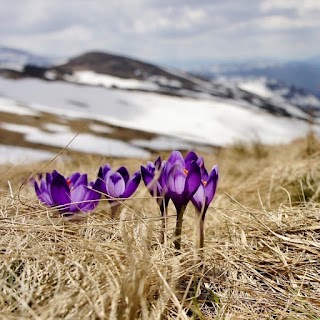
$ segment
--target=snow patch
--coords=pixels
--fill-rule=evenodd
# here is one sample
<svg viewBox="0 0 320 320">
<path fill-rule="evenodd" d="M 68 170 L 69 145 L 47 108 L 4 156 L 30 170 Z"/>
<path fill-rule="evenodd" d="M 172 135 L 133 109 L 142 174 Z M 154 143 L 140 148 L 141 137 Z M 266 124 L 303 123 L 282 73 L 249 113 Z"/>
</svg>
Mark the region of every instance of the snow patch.
<svg viewBox="0 0 320 320">
<path fill-rule="evenodd" d="M 100 85 L 109 88 L 115 87 L 123 89 L 133 89 L 150 90 L 150 91 L 159 89 L 158 85 L 152 82 L 133 79 L 125 79 L 109 75 L 101 74 L 96 73 L 92 71 L 78 71 L 70 75 L 63 76 L 66 81 L 98 86 Z"/>
<path fill-rule="evenodd" d="M 266 81 L 263 77 L 262 79 L 258 79 L 250 81 L 251 80 L 247 80 L 242 82 L 238 84 L 238 87 L 243 90 L 260 96 L 264 98 L 271 98 L 273 94 L 273 92 L 269 89 L 268 89 L 266 85 Z"/>
<path fill-rule="evenodd" d="M 72 133 L 58 133 L 52 134 L 40 131 L 36 132 L 33 132 L 26 135 L 26 140 L 30 142 L 37 143 L 41 143 L 43 140 L 47 145 L 64 148 L 69 143 L 68 148 L 69 149 L 82 152 L 96 154 L 101 154 L 106 156 L 125 157 L 130 157 L 145 158 L 150 156 L 150 153 L 133 146 L 125 142 L 114 139 L 98 137 L 90 134 L 80 134 L 76 136 Z M 73 138 L 74 140 L 70 143 Z"/>
<path fill-rule="evenodd" d="M 27 148 L 14 146 L 0 145 L 0 164 L 18 164 L 23 162 L 27 162 L 29 163 L 37 161 L 41 161 L 53 159 L 56 155 L 56 154 L 46 151 L 42 150 L 38 150 Z"/>
<path fill-rule="evenodd" d="M 57 124 L 51 123 L 47 123 L 42 126 L 42 127 L 47 130 L 54 133 L 61 133 L 70 132 L 70 128 L 68 126 Z"/>
<path fill-rule="evenodd" d="M 36 111 L 24 106 L 20 105 L 16 102 L 11 99 L 3 98 L 5 97 L 0 97 L 0 112 L 10 113 L 19 115 L 32 116 L 37 116 L 39 113 Z"/>
<path fill-rule="evenodd" d="M 138 139 L 134 139 L 130 141 L 133 145 L 144 148 L 148 148 L 154 150 L 162 151 L 163 150 L 188 150 L 194 148 L 194 145 L 185 142 L 181 140 L 172 138 L 173 137 L 169 137 L 159 136 L 161 137 L 157 137 L 150 140 Z"/>
<path fill-rule="evenodd" d="M 100 125 L 94 124 L 92 124 L 88 127 L 93 131 L 99 133 L 112 133 L 113 131 L 113 129 L 107 126 Z"/>
<path fill-rule="evenodd" d="M 71 132 L 63 131 L 52 133 L 45 132 L 37 128 L 25 125 L 20 125 L 8 123 L 2 123 L 0 127 L 13 132 L 23 133 L 26 141 L 39 144 L 43 144 L 55 147 L 63 148 L 68 145 L 67 149 L 88 153 L 119 157 L 130 157 L 145 158 L 151 155 L 146 151 L 122 141 L 109 138 L 104 138 L 89 134 L 82 134 L 76 135 Z"/>
</svg>

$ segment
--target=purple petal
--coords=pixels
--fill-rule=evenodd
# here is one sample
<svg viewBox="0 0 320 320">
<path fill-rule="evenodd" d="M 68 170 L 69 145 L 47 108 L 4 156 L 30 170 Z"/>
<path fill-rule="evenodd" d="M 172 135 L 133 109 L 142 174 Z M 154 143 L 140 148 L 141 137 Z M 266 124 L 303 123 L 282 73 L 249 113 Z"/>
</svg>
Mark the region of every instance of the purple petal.
<svg viewBox="0 0 320 320">
<path fill-rule="evenodd" d="M 129 180 L 130 177 L 128 171 L 125 167 L 121 166 L 123 167 L 121 167 L 116 171 L 120 173 L 124 180 L 125 184 L 127 184 Z"/>
<path fill-rule="evenodd" d="M 208 207 L 214 197 L 216 191 L 218 179 L 218 167 L 216 166 L 214 166 L 210 174 L 205 187 L 206 203 L 206 204 Z"/>
<path fill-rule="evenodd" d="M 59 175 L 61 174 L 56 170 L 53 170 L 52 175 L 52 179 L 58 176 Z M 49 173 L 49 175 L 50 175 L 50 174 Z"/>
<path fill-rule="evenodd" d="M 184 192 L 185 188 L 186 178 L 185 174 L 181 171 L 179 170 L 175 170 L 175 172 L 170 176 L 169 183 L 169 190 L 173 192 L 178 194 L 182 194 Z"/>
<path fill-rule="evenodd" d="M 125 198 L 127 198 L 131 196 L 136 190 L 139 184 L 141 179 L 141 175 L 139 171 L 136 171 L 128 182 L 126 186 L 126 189 L 122 197 Z"/>
<path fill-rule="evenodd" d="M 87 174 L 81 174 L 83 175 L 79 175 L 79 176 L 73 187 L 73 188 L 77 188 L 78 186 L 83 185 L 87 186 L 88 185 L 88 181 Z"/>
<path fill-rule="evenodd" d="M 89 187 L 87 193 L 86 200 L 90 201 L 88 203 L 83 209 L 84 210 L 90 211 L 94 209 L 98 204 L 100 200 L 101 196 L 101 195 L 98 191 L 99 180 L 97 179 L 95 183 L 92 184 L 92 187 Z"/>
<path fill-rule="evenodd" d="M 50 206 L 52 205 L 52 200 L 47 194 L 47 197 L 44 197 L 42 192 L 40 190 L 38 184 L 35 180 L 36 179 L 32 179 L 31 182 L 33 182 L 36 194 L 38 198 L 41 202 L 46 204 Z"/>
<path fill-rule="evenodd" d="M 168 174 L 169 172 L 167 166 L 167 162 L 168 161 L 164 160 L 161 165 L 160 171 L 160 175 L 158 180 L 159 180 L 160 185 L 166 190 L 168 189 Z"/>
<path fill-rule="evenodd" d="M 162 163 L 160 155 L 155 161 L 154 164 L 155 169 L 160 170 Z"/>
<path fill-rule="evenodd" d="M 149 187 L 154 180 L 154 174 L 151 173 L 149 169 L 148 171 L 148 166 L 147 164 L 147 168 L 142 166 L 141 167 L 141 175 L 145 185 L 148 189 Z"/>
<path fill-rule="evenodd" d="M 202 157 L 198 157 L 198 159 L 196 161 L 200 168 L 204 167 L 204 158 Z"/>
<path fill-rule="evenodd" d="M 70 206 L 69 211 L 72 212 L 80 211 L 83 205 L 87 203 L 83 203 L 84 198 L 86 193 L 86 186 L 80 185 L 72 190 L 71 193 L 71 202 Z"/>
<path fill-rule="evenodd" d="M 50 174 L 48 173 L 46 173 L 46 178 L 42 178 L 40 181 L 40 189 L 41 193 L 46 193 L 50 192 L 48 190 L 48 186 L 52 185 L 51 184 L 52 178 Z"/>
<path fill-rule="evenodd" d="M 106 178 L 107 172 L 111 170 L 111 167 L 108 163 L 102 167 L 102 172 L 103 176 L 102 176 L 104 180 Z"/>
<path fill-rule="evenodd" d="M 125 190 L 125 183 L 123 178 L 119 172 L 114 172 L 113 174 L 110 170 L 107 174 L 106 184 L 107 194 L 112 197 L 114 198 L 118 198 L 122 196 Z"/>
<path fill-rule="evenodd" d="M 184 166 L 185 162 L 184 163 L 184 159 L 181 153 L 179 152 L 181 151 L 173 151 L 169 157 L 168 160 L 168 165 L 169 163 L 171 167 L 173 165 L 177 163 L 178 163 L 183 166 Z"/>
<path fill-rule="evenodd" d="M 71 202 L 76 204 L 84 200 L 87 192 L 87 185 L 80 184 L 72 189 L 70 193 L 71 195 Z"/>
<path fill-rule="evenodd" d="M 155 178 L 154 174 L 150 173 L 145 167 L 141 166 L 141 175 L 143 180 L 151 195 L 157 197 L 162 196 L 163 190 L 163 189 L 159 181 L 160 180 L 155 179 Z"/>
<path fill-rule="evenodd" d="M 46 173 L 46 180 L 47 186 L 51 184 L 53 178 L 52 174 L 48 173 Z"/>
<path fill-rule="evenodd" d="M 193 161 L 197 161 L 198 159 L 198 157 L 195 152 L 191 151 L 185 156 L 184 160 L 185 162 L 186 167 L 187 166 L 189 166 L 189 164 Z"/>
<path fill-rule="evenodd" d="M 194 195 L 192 196 L 191 200 L 195 207 L 196 207 L 197 211 L 201 213 L 203 209 L 205 206 L 206 196 L 205 192 L 205 188 L 203 184 L 201 183 L 198 188 Z"/>
<path fill-rule="evenodd" d="M 156 169 L 155 164 L 149 161 L 148 161 L 146 166 L 145 168 L 149 173 L 154 175 Z"/>
<path fill-rule="evenodd" d="M 100 167 L 98 173 L 98 178 L 96 182 L 96 190 L 100 191 L 100 193 L 107 194 L 106 186 L 106 182 L 105 182 L 103 173 L 103 169 L 104 168 Z"/>
<path fill-rule="evenodd" d="M 188 173 L 186 179 L 186 190 L 190 197 L 196 192 L 201 182 L 200 168 L 196 162 L 192 162 L 189 167 Z"/>
<path fill-rule="evenodd" d="M 66 179 L 61 175 L 59 174 L 55 175 L 55 176 L 52 181 L 51 188 L 51 193 L 52 199 L 55 205 L 65 205 L 70 203 L 70 192 Z"/>
<path fill-rule="evenodd" d="M 69 188 L 72 188 L 76 183 L 80 176 L 80 173 L 76 172 L 74 173 L 70 176 L 67 178 L 67 182 L 68 180 L 70 181 Z"/>
<path fill-rule="evenodd" d="M 50 191 L 52 180 L 52 176 L 50 173 L 46 173 L 46 177 L 41 179 L 40 184 L 40 188 L 41 198 L 38 198 L 46 204 L 50 206 L 51 206 L 55 203 L 54 202 L 52 198 L 51 191 Z"/>
<path fill-rule="evenodd" d="M 99 184 L 100 179 L 97 179 L 95 183 L 92 184 L 91 182 L 90 186 L 87 189 L 86 195 L 84 200 L 86 200 L 81 206 L 81 210 L 84 212 L 91 211 L 97 206 L 101 197 L 101 194 L 95 190 L 98 190 L 97 187 Z"/>
</svg>

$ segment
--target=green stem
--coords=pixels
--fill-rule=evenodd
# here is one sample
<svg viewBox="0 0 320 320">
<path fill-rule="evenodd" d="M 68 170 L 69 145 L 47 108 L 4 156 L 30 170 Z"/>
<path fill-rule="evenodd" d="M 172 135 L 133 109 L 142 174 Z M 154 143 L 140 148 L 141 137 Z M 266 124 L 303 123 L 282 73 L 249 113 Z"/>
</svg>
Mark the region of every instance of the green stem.
<svg viewBox="0 0 320 320">
<path fill-rule="evenodd" d="M 120 204 L 116 203 L 118 204 L 112 204 L 111 209 L 111 218 L 114 219 L 115 219 L 116 216 L 118 211 L 119 207 Z"/>
<path fill-rule="evenodd" d="M 162 220 L 161 238 L 161 243 L 164 244 L 165 244 L 166 240 L 167 230 L 167 215 L 166 208 L 165 208 L 163 213 Z"/>
<path fill-rule="evenodd" d="M 182 206 L 179 211 L 178 209 L 177 212 L 177 216 L 176 225 L 175 236 L 174 245 L 176 250 L 180 250 L 181 248 L 181 237 L 182 231 L 183 215 L 186 209 L 186 206 Z"/>
<path fill-rule="evenodd" d="M 199 249 L 201 249 L 201 251 L 204 247 L 204 221 L 200 215 L 199 228 Z"/>
</svg>

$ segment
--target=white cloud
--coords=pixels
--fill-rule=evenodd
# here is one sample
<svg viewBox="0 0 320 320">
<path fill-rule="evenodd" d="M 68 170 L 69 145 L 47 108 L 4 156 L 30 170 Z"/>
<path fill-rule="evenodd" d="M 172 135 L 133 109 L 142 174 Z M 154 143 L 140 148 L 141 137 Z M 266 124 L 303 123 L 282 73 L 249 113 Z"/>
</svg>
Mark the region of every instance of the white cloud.
<svg viewBox="0 0 320 320">
<path fill-rule="evenodd" d="M 254 58 L 275 56 L 280 52 L 287 52 L 285 46 L 294 47 L 294 42 L 300 39 L 305 45 L 296 52 L 296 56 L 319 54 L 320 49 L 315 47 L 320 35 L 320 0 L 221 0 L 111 0 L 107 2 L 95 0 L 90 1 L 80 0 L 57 0 L 51 1 L 31 0 L 8 1 L 0 8 L 0 35 L 3 45 L 12 46 L 50 55 L 73 55 L 90 50 L 95 49 L 118 53 L 160 63 L 174 61 L 210 59 L 222 59 Z M 269 37 L 281 38 L 281 42 L 273 44 Z M 286 56 L 276 56 L 281 59 Z"/>
<path fill-rule="evenodd" d="M 269 16 L 261 18 L 260 19 L 257 23 L 262 29 L 271 30 L 284 30 L 305 28 L 314 27 L 320 26 L 320 20 L 310 17 L 310 19 L 306 19 L 299 17 L 297 17 L 291 18 L 279 15 L 271 15 L 273 16 Z"/>
<path fill-rule="evenodd" d="M 260 7 L 261 11 L 266 12 L 268 12 L 277 9 L 288 9 L 293 10 L 300 13 L 317 10 L 318 12 L 320 9 L 320 4 L 319 0 L 302 0 L 304 1 L 296 0 L 265 0 L 261 2 Z"/>
<path fill-rule="evenodd" d="M 148 9 L 150 10 L 145 11 L 143 15 L 138 15 L 132 18 L 128 23 L 125 31 L 131 33 L 145 34 L 154 33 L 163 33 L 167 34 L 174 33 L 177 31 L 185 32 L 189 32 L 193 30 L 198 26 L 203 24 L 207 19 L 206 13 L 203 9 L 199 8 L 194 9 L 190 7 L 186 6 L 182 7 L 172 7 L 167 7 L 156 10 L 152 8 Z"/>
</svg>

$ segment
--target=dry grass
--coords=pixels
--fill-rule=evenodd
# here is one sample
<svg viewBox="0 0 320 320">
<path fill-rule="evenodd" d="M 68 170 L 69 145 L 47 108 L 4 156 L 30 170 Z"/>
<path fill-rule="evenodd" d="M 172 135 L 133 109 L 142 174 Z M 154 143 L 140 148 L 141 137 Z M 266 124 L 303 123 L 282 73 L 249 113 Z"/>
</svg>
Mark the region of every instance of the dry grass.
<svg viewBox="0 0 320 320">
<path fill-rule="evenodd" d="M 320 319 L 320 207 L 318 203 L 320 188 L 320 149 L 318 141 L 311 135 L 305 139 L 287 146 L 265 147 L 257 143 L 251 146 L 239 145 L 219 151 L 216 155 L 204 155 L 208 167 L 218 162 L 221 177 L 217 196 L 207 214 L 206 225 L 205 251 L 202 263 L 195 252 L 193 235 L 194 213 L 192 206 L 188 206 L 185 219 L 181 254 L 177 256 L 172 245 L 172 229 L 174 221 L 174 212 L 171 206 L 172 223 L 167 243 L 163 245 L 159 242 L 160 231 L 159 209 L 142 186 L 133 199 L 126 202 L 116 220 L 111 220 L 107 203 L 102 202 L 95 212 L 85 218 L 70 221 L 59 217 L 55 212 L 40 205 L 30 185 L 20 186 L 30 173 L 38 170 L 42 166 L 17 167 L 8 172 L 8 167 L 0 167 L 0 255 L 0 311 L 0 319 Z M 104 163 L 105 159 L 87 156 L 66 162 L 58 161 L 47 166 L 41 171 L 48 171 L 55 167 L 64 173 L 77 170 L 89 172 L 93 178 L 98 167 Z M 107 159 L 115 166 L 127 164 L 131 172 L 139 167 L 141 160 Z"/>
</svg>

